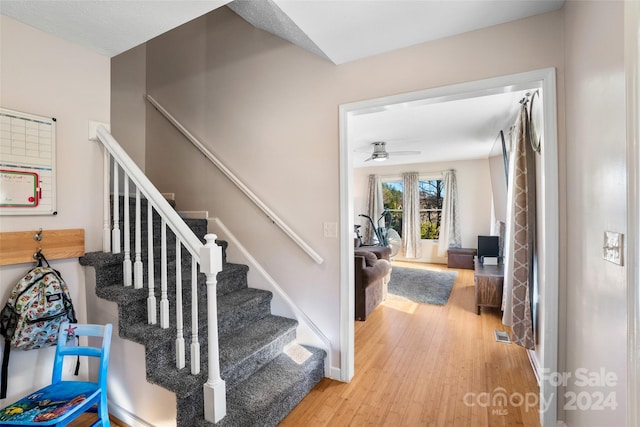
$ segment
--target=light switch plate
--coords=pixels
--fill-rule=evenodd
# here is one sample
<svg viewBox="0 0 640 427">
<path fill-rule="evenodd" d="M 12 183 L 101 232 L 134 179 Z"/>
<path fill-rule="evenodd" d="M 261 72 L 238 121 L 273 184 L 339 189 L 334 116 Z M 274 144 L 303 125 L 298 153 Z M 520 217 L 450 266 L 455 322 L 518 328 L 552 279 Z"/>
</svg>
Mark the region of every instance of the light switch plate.
<svg viewBox="0 0 640 427">
<path fill-rule="evenodd" d="M 604 237 L 603 258 L 606 260 L 619 265 L 623 265 L 623 261 L 622 257 L 623 251 L 623 234 L 617 232 L 605 231 Z"/>
<path fill-rule="evenodd" d="M 337 223 L 333 222 L 325 222 L 324 224 L 323 222 L 323 227 L 324 237 L 329 238 L 337 238 Z"/>
</svg>

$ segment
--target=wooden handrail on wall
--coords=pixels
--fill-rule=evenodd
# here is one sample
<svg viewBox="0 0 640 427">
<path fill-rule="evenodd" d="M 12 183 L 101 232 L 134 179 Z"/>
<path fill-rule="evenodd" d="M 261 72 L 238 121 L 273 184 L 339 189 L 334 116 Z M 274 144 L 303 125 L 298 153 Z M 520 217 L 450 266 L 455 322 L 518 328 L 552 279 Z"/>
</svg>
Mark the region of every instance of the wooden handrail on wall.
<svg viewBox="0 0 640 427">
<path fill-rule="evenodd" d="M 84 229 L 70 229 L 46 230 L 38 229 L 40 230 L 11 232 L 0 232 L 0 266 L 32 262 L 36 260 L 34 255 L 40 252 L 49 260 L 80 257 L 85 254 L 84 241 Z"/>
<path fill-rule="evenodd" d="M 150 95 L 146 94 L 145 99 L 159 112 L 179 131 L 212 163 L 239 189 L 276 225 L 294 242 L 312 259 L 318 264 L 322 264 L 324 260 L 319 254 L 296 233 L 274 212 L 246 185 L 209 150 L 196 138 L 174 117 Z"/>
</svg>

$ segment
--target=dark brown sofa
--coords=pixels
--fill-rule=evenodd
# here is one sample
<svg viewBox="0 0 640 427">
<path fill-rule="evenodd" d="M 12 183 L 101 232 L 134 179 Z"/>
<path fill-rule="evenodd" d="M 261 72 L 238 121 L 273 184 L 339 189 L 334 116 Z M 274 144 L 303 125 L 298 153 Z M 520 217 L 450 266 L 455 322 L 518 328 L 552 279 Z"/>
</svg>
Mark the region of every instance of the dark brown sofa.
<svg viewBox="0 0 640 427">
<path fill-rule="evenodd" d="M 391 271 L 390 254 L 390 248 L 374 246 L 363 246 L 355 248 L 354 253 L 355 293 L 355 316 L 356 320 L 365 320 L 368 315 L 386 298 L 389 275 Z"/>
</svg>

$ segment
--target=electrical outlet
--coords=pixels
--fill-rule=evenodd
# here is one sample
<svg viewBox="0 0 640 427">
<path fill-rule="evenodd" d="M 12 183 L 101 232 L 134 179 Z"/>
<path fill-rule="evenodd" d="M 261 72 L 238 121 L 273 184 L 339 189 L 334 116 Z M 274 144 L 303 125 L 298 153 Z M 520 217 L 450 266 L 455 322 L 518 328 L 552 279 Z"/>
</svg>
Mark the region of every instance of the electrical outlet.
<svg viewBox="0 0 640 427">
<path fill-rule="evenodd" d="M 338 235 L 337 228 L 337 223 L 333 222 L 325 222 L 324 224 L 323 222 L 324 237 L 329 238 L 337 238 L 337 233 Z"/>
</svg>

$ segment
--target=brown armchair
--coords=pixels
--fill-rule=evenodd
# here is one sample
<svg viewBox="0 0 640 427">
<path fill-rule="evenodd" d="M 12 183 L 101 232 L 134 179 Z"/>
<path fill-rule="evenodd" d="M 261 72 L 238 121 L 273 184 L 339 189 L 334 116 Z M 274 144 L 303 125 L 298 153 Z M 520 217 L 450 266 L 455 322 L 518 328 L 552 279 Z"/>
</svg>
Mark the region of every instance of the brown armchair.
<svg viewBox="0 0 640 427">
<path fill-rule="evenodd" d="M 361 247 L 355 248 L 354 255 L 355 291 L 355 316 L 356 320 L 365 320 L 368 315 L 386 298 L 388 281 L 391 270 L 391 265 L 389 260 L 390 248 L 372 246 L 370 247 Z"/>
</svg>

